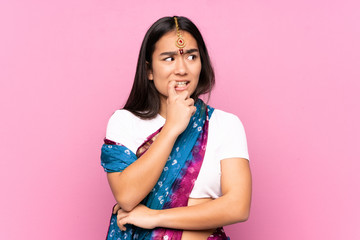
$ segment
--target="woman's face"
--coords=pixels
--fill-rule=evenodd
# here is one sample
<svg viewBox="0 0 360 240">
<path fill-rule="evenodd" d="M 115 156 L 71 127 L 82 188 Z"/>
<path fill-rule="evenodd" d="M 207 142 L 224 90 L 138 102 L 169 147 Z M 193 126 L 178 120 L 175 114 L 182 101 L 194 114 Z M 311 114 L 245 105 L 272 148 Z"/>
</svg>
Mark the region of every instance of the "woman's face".
<svg viewBox="0 0 360 240">
<path fill-rule="evenodd" d="M 152 67 L 148 74 L 148 79 L 153 80 L 156 88 L 160 94 L 160 98 L 163 104 L 168 96 L 168 91 L 167 89 L 169 82 L 175 80 L 176 82 L 175 91 L 180 92 L 186 90 L 189 94 L 190 97 L 194 92 L 198 84 L 201 68 L 201 61 L 198 47 L 196 41 L 192 35 L 186 31 L 182 31 L 182 36 L 186 43 L 182 56 L 179 52 L 179 48 L 175 44 L 178 37 L 175 30 L 167 33 L 159 39 L 155 45 L 155 49 L 152 56 Z"/>
</svg>

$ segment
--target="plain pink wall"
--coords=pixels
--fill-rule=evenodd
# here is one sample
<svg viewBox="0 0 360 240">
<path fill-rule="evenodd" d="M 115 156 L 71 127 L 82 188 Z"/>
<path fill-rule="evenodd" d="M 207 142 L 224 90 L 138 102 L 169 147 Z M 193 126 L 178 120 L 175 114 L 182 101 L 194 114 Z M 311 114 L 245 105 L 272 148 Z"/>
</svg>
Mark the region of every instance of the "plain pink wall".
<svg viewBox="0 0 360 240">
<path fill-rule="evenodd" d="M 78 0 L 48 1 L 40 0 L 26 1 L 0 1 L 0 50 L 1 158 L 0 239 L 104 239 L 111 207 L 114 202 L 99 160 L 100 150 L 108 119 L 114 111 L 122 106 L 131 88 L 139 48 L 146 29 L 157 19 L 166 15 L 184 15 L 193 20 L 203 33 L 216 70 L 217 84 L 211 99 L 212 106 L 237 114 L 243 122 L 247 133 L 253 179 L 253 201 L 250 220 L 226 228 L 232 239 L 260 240 L 267 239 L 285 240 L 324 239 L 360 239 L 359 224 L 360 207 L 359 180 L 360 116 L 359 112 L 360 70 L 360 4 L 356 1 L 288 1 L 284 0 L 268 1 L 193 1 L 92 1 Z"/>
</svg>

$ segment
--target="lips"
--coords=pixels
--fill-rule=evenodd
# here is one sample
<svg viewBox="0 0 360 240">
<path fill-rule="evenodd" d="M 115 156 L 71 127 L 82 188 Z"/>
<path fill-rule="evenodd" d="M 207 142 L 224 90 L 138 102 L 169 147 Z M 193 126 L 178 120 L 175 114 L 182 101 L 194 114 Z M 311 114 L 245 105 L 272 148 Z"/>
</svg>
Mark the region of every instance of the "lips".
<svg viewBox="0 0 360 240">
<path fill-rule="evenodd" d="M 187 85 L 188 85 L 190 81 L 184 80 L 182 81 L 176 81 L 176 84 L 175 89 L 178 90 L 183 90 L 187 89 Z"/>
<path fill-rule="evenodd" d="M 188 81 L 177 81 L 176 84 L 176 86 L 185 86 L 190 82 Z"/>
</svg>

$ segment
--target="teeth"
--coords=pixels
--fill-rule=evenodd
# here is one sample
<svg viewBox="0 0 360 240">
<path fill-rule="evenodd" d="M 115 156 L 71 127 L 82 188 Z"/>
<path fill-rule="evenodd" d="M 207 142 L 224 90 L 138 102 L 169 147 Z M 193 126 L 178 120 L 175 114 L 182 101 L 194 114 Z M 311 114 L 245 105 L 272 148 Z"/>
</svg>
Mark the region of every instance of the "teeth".
<svg viewBox="0 0 360 240">
<path fill-rule="evenodd" d="M 183 82 L 176 82 L 176 85 L 179 86 L 184 86 L 188 83 L 185 81 Z"/>
</svg>

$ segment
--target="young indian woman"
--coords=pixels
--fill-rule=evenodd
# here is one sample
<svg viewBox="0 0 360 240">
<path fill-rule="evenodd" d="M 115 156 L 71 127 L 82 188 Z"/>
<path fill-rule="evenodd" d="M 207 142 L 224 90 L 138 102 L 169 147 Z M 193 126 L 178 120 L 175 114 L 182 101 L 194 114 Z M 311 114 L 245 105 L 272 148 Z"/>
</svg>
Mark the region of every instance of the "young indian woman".
<svg viewBox="0 0 360 240">
<path fill-rule="evenodd" d="M 210 93 L 215 83 L 214 73 L 205 43 L 197 27 L 187 17 L 162 17 L 150 27 L 143 40 L 138 59 L 134 83 L 125 106 L 113 114 L 108 123 L 104 145 L 102 146 L 101 163 L 106 172 L 109 184 L 116 201 L 110 221 L 107 239 L 163 239 L 186 240 L 229 239 L 223 230 L 223 226 L 248 220 L 251 200 L 251 177 L 245 132 L 242 124 L 237 116 L 211 107 L 199 99 L 201 95 Z"/>
</svg>

